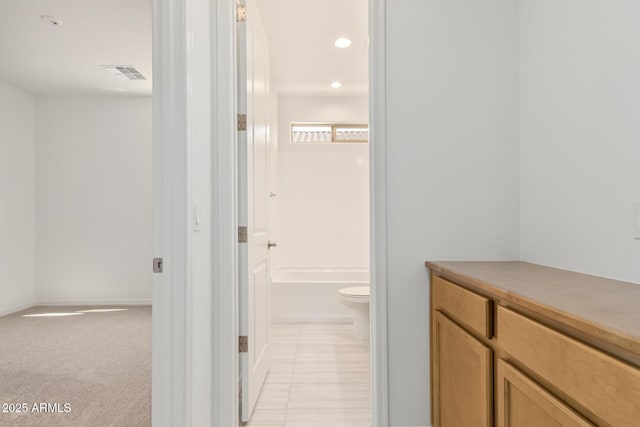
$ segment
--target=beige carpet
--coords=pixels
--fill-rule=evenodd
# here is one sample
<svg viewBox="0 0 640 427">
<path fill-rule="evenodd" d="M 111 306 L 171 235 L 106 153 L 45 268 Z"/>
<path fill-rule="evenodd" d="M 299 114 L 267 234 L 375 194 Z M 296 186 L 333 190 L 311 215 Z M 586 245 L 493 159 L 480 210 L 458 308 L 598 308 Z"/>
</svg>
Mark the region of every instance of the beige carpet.
<svg viewBox="0 0 640 427">
<path fill-rule="evenodd" d="M 0 318 L 0 426 L 101 426 L 149 426 L 151 405 L 151 306 L 95 307 L 37 307 Z M 85 309 L 123 308 L 127 310 L 112 312 L 91 312 L 78 315 L 59 317 L 22 317 L 27 314 L 48 313 L 68 313 Z M 27 413 L 15 413 L 17 404 Z"/>
</svg>

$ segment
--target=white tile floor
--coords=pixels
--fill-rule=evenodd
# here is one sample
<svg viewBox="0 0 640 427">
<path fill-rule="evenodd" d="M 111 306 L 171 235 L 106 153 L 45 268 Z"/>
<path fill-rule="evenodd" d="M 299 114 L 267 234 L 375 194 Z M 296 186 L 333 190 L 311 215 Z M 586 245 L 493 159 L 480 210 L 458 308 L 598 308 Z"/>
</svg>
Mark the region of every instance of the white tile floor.
<svg viewBox="0 0 640 427">
<path fill-rule="evenodd" d="M 272 366 L 255 408 L 251 421 L 245 427 L 370 427 L 370 369 L 369 342 L 356 339 L 352 336 L 350 324 L 277 324 L 272 326 Z"/>
</svg>

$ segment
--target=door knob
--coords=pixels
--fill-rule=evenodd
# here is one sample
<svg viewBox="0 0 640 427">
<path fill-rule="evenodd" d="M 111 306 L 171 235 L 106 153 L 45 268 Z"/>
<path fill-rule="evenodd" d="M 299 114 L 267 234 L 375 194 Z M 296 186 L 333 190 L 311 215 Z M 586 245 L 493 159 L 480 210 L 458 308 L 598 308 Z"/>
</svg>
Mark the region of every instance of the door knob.
<svg viewBox="0 0 640 427">
<path fill-rule="evenodd" d="M 268 249 L 270 249 L 272 247 L 277 247 L 277 243 L 276 242 L 268 241 Z"/>
</svg>

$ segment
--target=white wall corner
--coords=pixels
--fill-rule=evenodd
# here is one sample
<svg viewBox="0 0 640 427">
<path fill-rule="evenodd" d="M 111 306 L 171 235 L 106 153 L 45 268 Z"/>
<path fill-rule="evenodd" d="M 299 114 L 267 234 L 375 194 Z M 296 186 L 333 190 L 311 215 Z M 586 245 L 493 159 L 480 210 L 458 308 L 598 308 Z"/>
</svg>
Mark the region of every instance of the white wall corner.
<svg viewBox="0 0 640 427">
<path fill-rule="evenodd" d="M 6 314 L 24 309 L 34 301 L 36 288 L 35 275 L 36 222 L 35 217 L 36 204 L 35 165 L 35 123 L 36 119 L 34 95 L 21 89 L 0 81 L 0 176 L 0 195 L 2 202 L 0 229 L 0 253 L 2 253 L 2 264 L 0 268 L 0 314 Z"/>
<path fill-rule="evenodd" d="M 0 310 L 0 317 L 5 316 L 19 312 L 23 310 L 25 310 L 35 306 L 37 304 L 31 303 L 26 303 L 28 304 L 24 304 L 17 306 L 11 307 Z"/>
</svg>

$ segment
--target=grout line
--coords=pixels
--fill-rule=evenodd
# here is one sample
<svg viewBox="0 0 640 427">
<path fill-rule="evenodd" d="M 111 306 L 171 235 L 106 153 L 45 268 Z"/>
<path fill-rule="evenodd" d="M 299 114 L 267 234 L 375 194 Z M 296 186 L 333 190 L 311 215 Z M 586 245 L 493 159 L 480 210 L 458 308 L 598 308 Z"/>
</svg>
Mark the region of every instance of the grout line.
<svg viewBox="0 0 640 427">
<path fill-rule="evenodd" d="M 366 340 L 362 340 L 362 343 L 365 348 L 365 350 L 367 353 L 369 361 L 369 369 L 371 372 L 371 342 L 369 338 L 369 342 L 367 346 L 366 342 L 365 344 Z"/>
<path fill-rule="evenodd" d="M 293 376 L 295 371 L 296 359 L 297 361 L 298 347 L 302 328 L 300 325 L 298 328 L 298 334 L 296 339 L 295 350 L 292 369 L 291 376 L 289 383 L 289 388 L 285 410 L 285 414 L 283 426 L 284 427 L 286 426 L 288 415 L 289 403 L 291 395 L 291 391 L 293 382 Z"/>
</svg>

